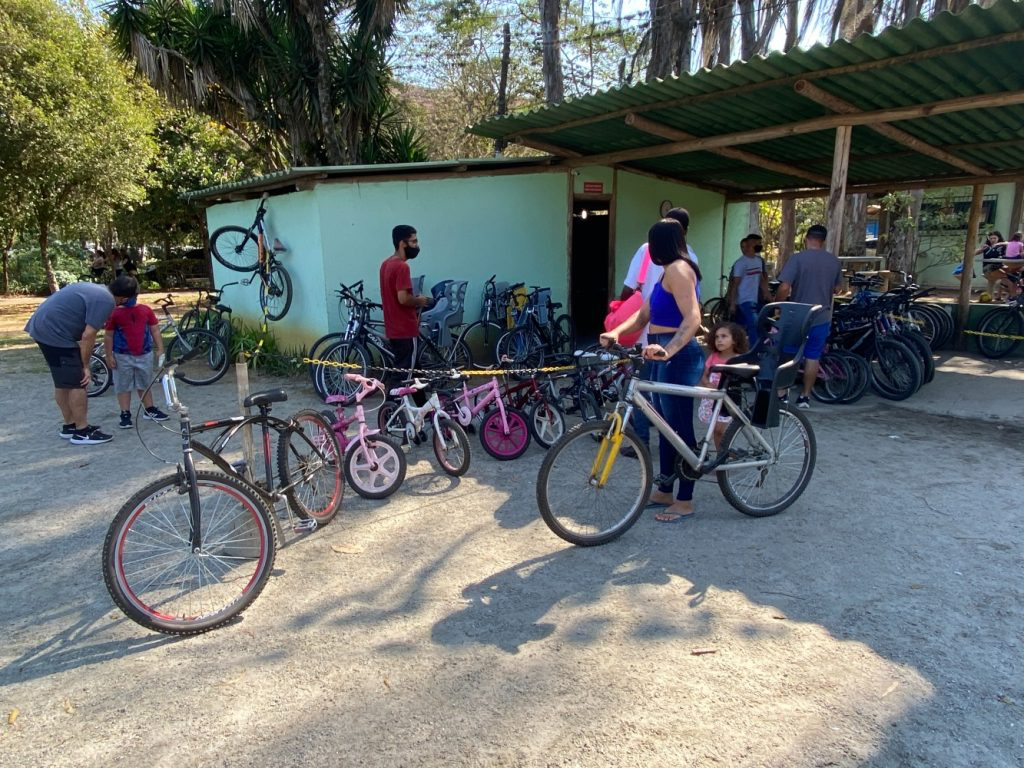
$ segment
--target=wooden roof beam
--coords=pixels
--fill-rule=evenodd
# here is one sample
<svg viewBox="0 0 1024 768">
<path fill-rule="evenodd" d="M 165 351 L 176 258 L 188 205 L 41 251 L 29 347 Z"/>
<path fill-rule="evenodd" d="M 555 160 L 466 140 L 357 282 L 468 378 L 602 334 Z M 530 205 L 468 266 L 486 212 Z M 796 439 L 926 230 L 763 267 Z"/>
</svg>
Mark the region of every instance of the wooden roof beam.
<svg viewBox="0 0 1024 768">
<path fill-rule="evenodd" d="M 582 153 L 566 148 L 554 145 L 535 138 L 530 135 L 513 135 L 507 139 L 511 142 L 542 151 L 557 157 L 569 158 L 580 157 Z"/>
<path fill-rule="evenodd" d="M 752 83 L 707 93 L 685 96 L 622 108 L 601 114 L 580 118 L 542 128 L 533 129 L 532 133 L 552 133 L 617 118 L 621 118 L 632 112 L 637 113 L 697 104 L 772 87 L 788 87 L 800 79 L 809 80 L 888 68 L 902 64 L 998 45 L 1024 41 L 1024 30 L 1010 32 L 936 47 L 882 59 L 839 66 Z"/>
<path fill-rule="evenodd" d="M 977 95 L 928 103 L 841 115 L 831 115 L 790 123 L 781 124 L 732 133 L 687 140 L 670 142 L 653 146 L 571 158 L 566 161 L 571 166 L 592 165 L 604 165 L 699 151 L 704 151 L 833 129 L 843 125 L 868 125 L 884 122 L 907 120 L 949 113 L 1024 104 L 1024 89 L 991 94 Z"/>
<path fill-rule="evenodd" d="M 951 176 L 874 182 L 848 185 L 845 194 L 880 194 L 898 190 L 943 188 L 965 186 L 980 184 L 1012 183 L 1024 180 L 1024 168 L 1014 171 L 987 175 L 982 177 L 962 176 Z M 807 187 L 734 194 L 729 196 L 729 202 L 754 202 L 766 200 L 825 197 L 830 193 L 828 187 Z"/>
<path fill-rule="evenodd" d="M 736 160 L 785 175 L 826 185 L 830 183 L 829 177 L 783 163 L 777 162 L 748 151 L 730 148 L 711 149 L 714 154 Z M 700 138 L 694 135 L 648 119 L 631 112 L 625 119 L 626 124 L 643 132 L 677 141 L 683 141 Z"/>
<path fill-rule="evenodd" d="M 956 156 L 923 141 L 902 130 L 884 122 L 869 124 L 872 130 L 889 139 L 912 149 L 918 153 L 940 161 L 976 176 L 990 175 L 988 170 Z M 793 86 L 796 93 L 838 114 L 855 114 L 863 111 L 854 105 L 828 92 L 806 80 L 799 80 Z"/>
</svg>

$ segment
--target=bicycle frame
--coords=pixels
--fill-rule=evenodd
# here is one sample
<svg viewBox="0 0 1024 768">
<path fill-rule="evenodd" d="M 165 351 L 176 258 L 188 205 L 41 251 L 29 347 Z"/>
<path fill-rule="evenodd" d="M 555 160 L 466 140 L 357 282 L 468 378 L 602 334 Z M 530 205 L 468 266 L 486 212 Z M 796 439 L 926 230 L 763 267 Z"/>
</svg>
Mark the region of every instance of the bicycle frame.
<svg viewBox="0 0 1024 768">
<path fill-rule="evenodd" d="M 327 398 L 326 403 L 335 406 L 335 420 L 332 425 L 343 454 L 353 445 L 360 444 L 366 449 L 365 442 L 366 438 L 380 433 L 380 429 L 372 429 L 367 426 L 365 419 L 365 412 L 361 402 L 369 394 L 377 390 L 383 394 L 384 390 L 383 384 L 377 380 L 363 377 L 358 374 L 344 374 L 347 380 L 360 383 L 360 387 L 352 397 L 347 397 L 343 395 L 332 395 Z M 353 417 L 344 416 L 344 407 L 354 401 L 356 403 Z M 350 440 L 347 434 L 348 427 L 354 423 L 358 423 L 359 427 L 354 438 Z"/>
<path fill-rule="evenodd" d="M 182 463 L 179 467 L 179 473 L 183 473 L 188 490 L 190 522 L 190 547 L 195 552 L 202 551 L 201 507 L 194 461 L 191 434 L 191 423 L 189 409 L 178 399 L 174 374 L 175 366 L 170 366 L 161 378 L 166 403 L 170 409 L 179 414 L 179 425 L 182 442 Z"/>
<path fill-rule="evenodd" d="M 497 402 L 497 407 L 501 415 L 502 429 L 506 435 L 509 431 L 505 409 L 496 377 L 492 377 L 488 382 L 470 390 L 463 380 L 463 393 L 452 399 L 458 409 L 457 421 L 464 426 L 468 426 L 476 416 L 492 403 Z M 485 395 L 477 400 L 477 395 Z"/>
<path fill-rule="evenodd" d="M 634 408 L 639 409 L 649 420 L 652 426 L 672 444 L 686 463 L 696 472 L 705 473 L 767 466 L 774 461 L 775 451 L 773 446 L 767 442 L 758 430 L 752 428 L 749 420 L 738 405 L 729 397 L 725 389 L 713 389 L 704 387 L 644 381 L 634 378 L 627 384 L 625 397 L 619 401 L 613 414 L 613 428 L 610 436 L 615 452 L 608 457 L 613 459 L 621 442 L 621 432 L 628 424 Z M 693 452 L 643 395 L 644 392 L 666 395 L 688 397 L 692 399 L 705 398 L 715 401 L 707 431 L 702 441 L 699 455 Z M 710 447 L 713 443 L 713 432 L 723 406 L 730 416 L 740 422 L 747 434 L 767 451 L 769 458 L 750 461 L 717 461 L 705 466 Z M 606 449 L 602 447 L 595 468 L 599 463 Z M 609 459 L 604 478 L 612 463 Z"/>
<path fill-rule="evenodd" d="M 404 415 L 406 422 L 404 429 L 409 442 L 413 444 L 413 438 L 426 426 L 428 415 L 431 419 L 431 423 L 436 434 L 444 441 L 444 434 L 440 427 L 441 420 L 451 420 L 450 415 L 443 410 L 437 392 L 432 392 L 426 403 L 422 406 L 417 406 L 412 400 L 411 395 L 403 395 L 400 406 L 391 417 L 385 426 L 385 430 L 389 435 L 397 427 L 398 419 L 400 414 Z M 449 447 L 445 441 L 445 448 Z"/>
</svg>

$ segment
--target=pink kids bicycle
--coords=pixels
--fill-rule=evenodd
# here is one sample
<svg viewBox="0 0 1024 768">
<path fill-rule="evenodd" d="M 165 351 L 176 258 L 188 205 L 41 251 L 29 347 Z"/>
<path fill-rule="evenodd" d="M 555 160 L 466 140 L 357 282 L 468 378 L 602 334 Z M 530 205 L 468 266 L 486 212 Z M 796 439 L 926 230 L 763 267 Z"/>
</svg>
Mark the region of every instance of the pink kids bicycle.
<svg viewBox="0 0 1024 768">
<path fill-rule="evenodd" d="M 497 378 L 492 377 L 488 382 L 472 389 L 467 388 L 466 377 L 462 378 L 462 393 L 455 396 L 445 402 L 445 408 L 464 427 L 468 427 L 479 413 L 484 413 L 480 423 L 479 434 L 482 445 L 489 455 L 499 460 L 512 460 L 521 456 L 529 447 L 530 433 L 527 418 L 523 412 L 504 403 Z"/>
<path fill-rule="evenodd" d="M 326 402 L 335 406 L 335 412 L 325 411 L 324 415 L 332 425 L 344 459 L 344 472 L 349 483 L 361 497 L 372 499 L 382 499 L 394 493 L 401 485 L 405 478 L 407 465 L 404 453 L 399 445 L 376 429 L 371 429 L 367 427 L 362 399 L 376 391 L 385 392 L 381 381 L 354 373 L 347 373 L 344 378 L 358 388 L 352 395 L 333 395 L 328 397 Z M 355 403 L 354 416 L 345 417 L 345 406 Z M 346 432 L 351 424 L 359 424 L 355 435 L 350 438 Z"/>
<path fill-rule="evenodd" d="M 378 412 L 378 424 L 382 432 L 411 445 L 418 445 L 428 440 L 426 429 L 430 427 L 433 433 L 432 443 L 435 455 L 442 470 L 452 476 L 463 476 L 470 466 L 470 453 L 468 439 L 464 430 L 442 407 L 437 392 L 433 391 L 430 383 L 415 378 L 410 384 L 391 390 L 391 395 L 401 398 L 398 402 L 389 400 L 382 404 Z"/>
</svg>

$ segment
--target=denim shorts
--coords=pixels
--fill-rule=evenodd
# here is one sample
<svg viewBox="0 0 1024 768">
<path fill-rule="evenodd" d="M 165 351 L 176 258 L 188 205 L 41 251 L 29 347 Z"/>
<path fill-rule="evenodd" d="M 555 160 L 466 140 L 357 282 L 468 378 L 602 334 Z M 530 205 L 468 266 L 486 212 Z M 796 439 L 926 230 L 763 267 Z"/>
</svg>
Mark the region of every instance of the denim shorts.
<svg viewBox="0 0 1024 768">
<path fill-rule="evenodd" d="M 819 360 L 824 349 L 831 327 L 830 323 L 823 323 L 811 327 L 809 331 L 803 353 L 804 359 L 815 361 Z"/>
</svg>

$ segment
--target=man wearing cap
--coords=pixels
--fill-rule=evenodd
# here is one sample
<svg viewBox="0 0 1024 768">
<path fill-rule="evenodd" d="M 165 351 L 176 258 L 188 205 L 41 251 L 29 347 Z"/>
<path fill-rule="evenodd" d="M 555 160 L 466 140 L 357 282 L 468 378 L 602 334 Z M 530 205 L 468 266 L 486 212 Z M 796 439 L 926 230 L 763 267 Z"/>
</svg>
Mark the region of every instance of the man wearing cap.
<svg viewBox="0 0 1024 768">
<path fill-rule="evenodd" d="M 751 348 L 757 342 L 756 322 L 759 304 L 769 301 L 770 294 L 765 264 L 761 254 L 763 248 L 761 236 L 752 232 L 740 242 L 741 256 L 732 266 L 726 298 L 730 313 L 746 330 Z"/>
<path fill-rule="evenodd" d="M 789 257 L 779 276 L 780 284 L 776 296 L 777 300 L 821 305 L 824 309 L 814 320 L 809 332 L 803 355 L 805 362 L 802 394 L 797 399 L 797 408 L 810 409 L 809 397 L 819 370 L 819 360 L 828 337 L 831 324 L 832 297 L 842 289 L 842 269 L 838 258 L 824 248 L 828 230 L 823 225 L 814 225 L 808 229 L 805 239 L 805 249 Z"/>
</svg>

